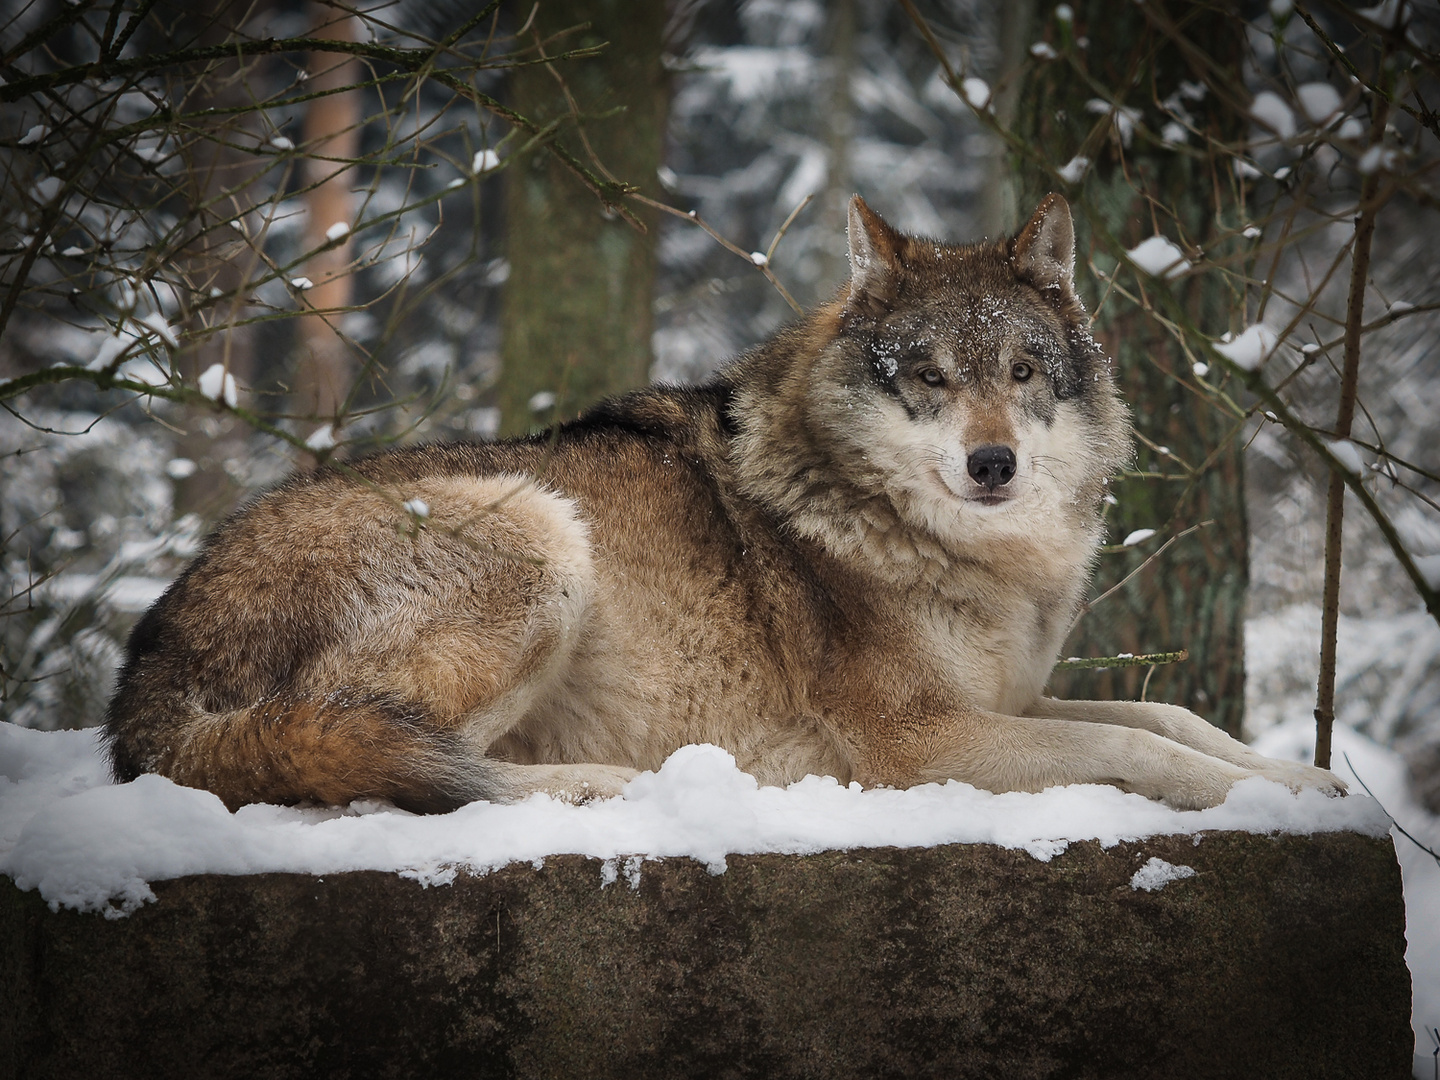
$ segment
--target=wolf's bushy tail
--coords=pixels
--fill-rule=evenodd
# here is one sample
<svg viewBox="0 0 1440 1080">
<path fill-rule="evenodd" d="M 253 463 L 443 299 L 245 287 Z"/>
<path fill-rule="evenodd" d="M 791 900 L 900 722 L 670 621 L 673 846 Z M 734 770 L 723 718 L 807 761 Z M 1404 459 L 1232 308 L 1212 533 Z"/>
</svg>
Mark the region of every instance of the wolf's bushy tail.
<svg viewBox="0 0 1440 1080">
<path fill-rule="evenodd" d="M 488 794 L 487 764 L 456 731 L 436 725 L 422 708 L 389 696 L 340 690 L 320 698 L 277 694 L 236 710 L 208 711 L 182 692 L 130 686 L 116 694 L 107 717 L 106 734 L 115 779 L 124 783 L 145 772 L 156 772 L 182 785 L 205 789 L 217 794 L 231 810 L 252 802 L 293 803 L 305 800 L 340 806 L 360 798 L 382 798 L 412 812 L 445 812 Z"/>
</svg>

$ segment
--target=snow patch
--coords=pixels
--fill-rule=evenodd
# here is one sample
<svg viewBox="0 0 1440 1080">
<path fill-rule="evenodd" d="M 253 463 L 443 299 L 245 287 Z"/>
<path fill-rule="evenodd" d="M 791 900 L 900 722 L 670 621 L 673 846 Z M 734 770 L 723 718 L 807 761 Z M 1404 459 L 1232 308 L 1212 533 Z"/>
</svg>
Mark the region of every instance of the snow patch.
<svg viewBox="0 0 1440 1080">
<path fill-rule="evenodd" d="M 1247 328 L 1232 340 L 1219 342 L 1213 346 L 1216 352 L 1225 357 L 1237 366 L 1248 371 L 1256 370 L 1273 351 L 1278 343 L 1277 333 L 1262 324 L 1255 324 Z"/>
<path fill-rule="evenodd" d="M 738 103 L 773 97 L 784 87 L 807 84 L 812 80 L 817 63 L 816 59 L 807 49 L 796 47 L 780 47 L 735 46 L 731 47 L 700 47 L 691 55 L 694 68 L 724 82 L 730 96 Z"/>
<path fill-rule="evenodd" d="M 236 407 L 238 400 L 238 392 L 236 382 L 232 374 L 228 373 L 221 363 L 211 364 L 199 377 L 198 387 L 201 394 L 213 401 L 219 401 L 222 396 L 226 404 L 232 408 Z"/>
<path fill-rule="evenodd" d="M 315 430 L 305 441 L 305 445 L 312 450 L 317 451 L 333 448 L 336 444 L 333 424 L 326 423 Z"/>
<path fill-rule="evenodd" d="M 1132 890 L 1144 890 L 1148 892 L 1158 892 L 1171 882 L 1196 876 L 1197 872 L 1194 868 L 1186 865 L 1175 865 L 1156 857 L 1152 857 L 1129 879 Z"/>
<path fill-rule="evenodd" d="M 176 347 L 178 343 L 178 338 L 173 328 L 169 325 L 164 316 L 157 312 L 152 312 L 137 320 L 144 326 L 158 335 L 171 347 Z"/>
<path fill-rule="evenodd" d="M 1327 440 L 1326 446 L 1332 454 L 1346 471 L 1360 476 L 1363 472 L 1364 464 L 1360 449 L 1352 442 L 1345 439 Z"/>
<path fill-rule="evenodd" d="M 1063 166 L 1057 170 L 1057 175 L 1068 184 L 1076 184 L 1082 179 L 1088 170 L 1091 162 L 1088 157 L 1077 155 L 1071 159 Z"/>
<path fill-rule="evenodd" d="M 1250 108 L 1251 116 L 1274 133 L 1281 139 L 1289 139 L 1295 135 L 1297 128 L 1295 116 L 1289 105 L 1276 93 L 1267 90 L 1257 94 Z"/>
<path fill-rule="evenodd" d="M 1093 98 L 1086 102 L 1085 110 L 1096 115 L 1110 115 L 1116 131 L 1124 146 L 1130 146 L 1135 128 L 1143 117 L 1141 111 L 1132 107 L 1112 103 L 1100 98 Z"/>
<path fill-rule="evenodd" d="M 1308 120 L 1317 127 L 1322 127 L 1328 124 L 1341 109 L 1342 101 L 1340 93 L 1331 85 L 1325 82 L 1307 82 L 1296 88 L 1297 102 Z"/>
<path fill-rule="evenodd" d="M 30 193 L 32 199 L 36 202 L 42 204 L 48 204 L 57 196 L 63 187 L 63 183 L 58 177 L 47 176 L 39 179 L 31 186 Z"/>
<path fill-rule="evenodd" d="M 1380 144 L 1371 146 L 1362 154 L 1357 163 L 1358 170 L 1363 174 L 1367 175 L 1380 171 L 1393 171 L 1398 163 L 1398 151 Z"/>
<path fill-rule="evenodd" d="M 971 107 L 977 110 L 985 109 L 991 100 L 991 91 L 987 82 L 977 77 L 971 76 L 964 79 L 961 84 L 961 88 L 964 98 Z"/>
<path fill-rule="evenodd" d="M 115 610 L 124 613 L 142 613 L 157 601 L 171 582 L 167 579 L 135 575 L 121 575 L 108 578 L 100 574 L 69 572 L 56 575 L 33 587 L 35 598 L 54 604 L 74 604 L 86 600 L 102 601 Z M 29 584 L 22 575 L 13 575 L 12 586 L 17 592 Z"/>
<path fill-rule="evenodd" d="M 1176 121 L 1169 121 L 1163 125 L 1160 133 L 1162 142 L 1168 145 L 1182 145 L 1188 142 L 1189 136 L 1189 131 L 1184 125 Z"/>
<path fill-rule="evenodd" d="M 1179 277 L 1191 269 L 1191 263 L 1186 259 L 1182 250 L 1170 240 L 1162 236 L 1154 235 L 1127 252 L 1127 256 L 1143 271 L 1149 275 L 1167 280 Z"/>
</svg>

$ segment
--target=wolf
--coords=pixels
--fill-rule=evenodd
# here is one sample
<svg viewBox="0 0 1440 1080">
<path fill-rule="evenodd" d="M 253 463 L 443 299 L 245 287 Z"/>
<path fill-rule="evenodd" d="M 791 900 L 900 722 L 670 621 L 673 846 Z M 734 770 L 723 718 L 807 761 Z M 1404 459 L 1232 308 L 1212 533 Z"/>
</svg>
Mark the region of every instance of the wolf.
<svg viewBox="0 0 1440 1080">
<path fill-rule="evenodd" d="M 815 773 L 866 786 L 906 786 L 955 779 L 995 792 L 1105 783 L 1186 809 L 1218 804 L 1237 781 L 1256 775 L 1339 794 L 1344 785 L 1327 771 L 1266 759 L 1185 709 L 1147 702 L 1054 701 L 1041 692 L 1085 593 L 1103 531 L 1100 511 L 1108 477 L 1132 456 L 1129 417 L 1074 286 L 1074 225 L 1065 200 L 1050 194 L 1015 237 L 961 246 L 899 233 L 856 196 L 849 205 L 850 280 L 831 301 L 729 364 L 708 385 L 635 391 L 532 438 L 403 448 L 293 477 L 235 514 L 135 626 L 104 730 L 116 779 L 152 772 L 217 794 L 230 809 L 252 802 L 332 804 L 373 797 L 416 812 L 444 812 L 476 799 L 515 801 L 538 791 L 573 801 L 610 797 L 686 743 L 717 743 L 762 784 L 783 785 Z"/>
</svg>

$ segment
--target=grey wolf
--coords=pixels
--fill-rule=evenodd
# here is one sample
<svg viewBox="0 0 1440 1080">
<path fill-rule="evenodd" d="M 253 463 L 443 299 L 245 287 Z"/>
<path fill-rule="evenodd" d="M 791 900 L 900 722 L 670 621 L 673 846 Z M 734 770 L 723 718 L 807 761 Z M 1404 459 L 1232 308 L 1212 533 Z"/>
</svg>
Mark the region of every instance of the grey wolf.
<svg viewBox="0 0 1440 1080">
<path fill-rule="evenodd" d="M 1100 510 L 1107 478 L 1131 456 L 1130 422 L 1073 283 L 1074 233 L 1068 205 L 1052 194 L 1013 239 L 959 246 L 897 233 L 856 196 L 848 212 L 852 278 L 833 300 L 733 362 L 706 386 L 636 391 L 532 439 L 405 448 L 294 477 L 233 516 L 135 627 L 106 728 L 116 778 L 152 772 L 216 793 L 231 808 L 254 801 L 338 804 L 373 796 L 416 811 L 444 811 L 475 799 L 514 800 L 538 791 L 576 800 L 611 796 L 685 743 L 718 743 L 762 783 L 781 785 L 811 774 L 900 787 L 954 778 L 995 792 L 1103 782 L 1184 808 L 1218 804 L 1235 782 L 1254 774 L 1337 792 L 1343 786 L 1329 772 L 1265 759 L 1185 709 L 1155 703 L 1054 701 L 1041 692 L 1085 591 L 1103 531 Z"/>
</svg>

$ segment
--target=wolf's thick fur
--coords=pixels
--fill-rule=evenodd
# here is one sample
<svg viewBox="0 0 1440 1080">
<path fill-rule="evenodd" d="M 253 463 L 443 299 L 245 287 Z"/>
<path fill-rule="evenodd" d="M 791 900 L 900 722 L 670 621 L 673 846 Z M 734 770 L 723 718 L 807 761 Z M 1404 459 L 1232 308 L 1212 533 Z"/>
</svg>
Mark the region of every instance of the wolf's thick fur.
<svg viewBox="0 0 1440 1080">
<path fill-rule="evenodd" d="M 1100 781 L 1188 808 L 1219 803 L 1236 780 L 1257 774 L 1339 790 L 1331 774 L 1265 759 L 1185 710 L 1163 704 L 1051 701 L 1041 691 L 1085 590 L 1099 538 L 1104 480 L 1131 454 L 1128 419 L 1072 284 L 1074 236 L 1067 205 L 1051 195 L 1014 240 L 960 247 L 896 234 L 857 198 L 851 205 L 852 282 L 835 300 L 739 359 L 703 388 L 646 390 L 600 406 L 548 436 L 508 442 L 410 448 L 293 478 L 233 517 L 137 626 L 106 726 L 115 774 L 124 781 L 149 770 L 216 793 L 229 805 L 381 797 L 426 812 L 542 791 L 577 799 L 609 795 L 686 743 L 719 743 L 763 783 L 783 784 L 811 773 L 896 787 L 953 777 L 996 792 Z"/>
</svg>

